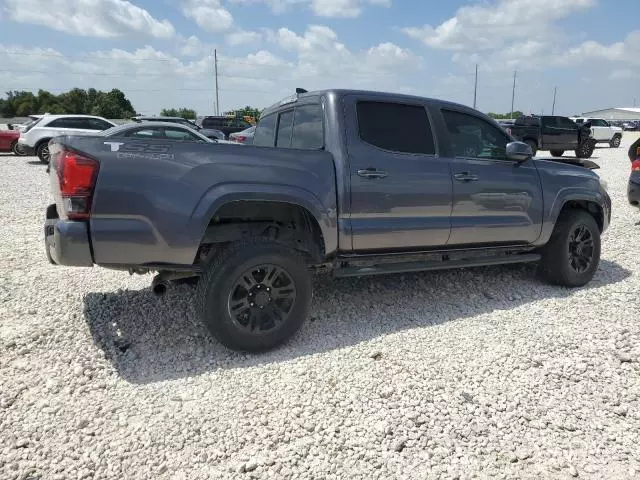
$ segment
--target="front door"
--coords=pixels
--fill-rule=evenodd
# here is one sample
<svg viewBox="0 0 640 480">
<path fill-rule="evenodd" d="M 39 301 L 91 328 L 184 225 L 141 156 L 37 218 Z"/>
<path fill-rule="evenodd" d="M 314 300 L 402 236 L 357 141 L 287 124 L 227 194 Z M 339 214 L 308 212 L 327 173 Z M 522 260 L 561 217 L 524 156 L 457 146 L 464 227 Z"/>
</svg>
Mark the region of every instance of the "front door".
<svg viewBox="0 0 640 480">
<path fill-rule="evenodd" d="M 424 104 L 419 101 L 395 102 L 381 101 L 375 96 L 348 95 L 344 99 L 351 198 L 349 208 L 349 217 L 353 250 L 359 252 L 370 252 L 397 249 L 424 248 L 446 245 L 450 232 L 450 218 L 452 203 L 452 186 L 449 160 L 438 156 L 430 119 Z"/>
<path fill-rule="evenodd" d="M 543 215 L 542 189 L 538 173 L 533 161 L 520 163 L 506 159 L 506 145 L 510 140 L 503 132 L 482 118 L 469 113 L 452 109 L 442 109 L 441 114 L 453 148 L 452 171 L 454 203 L 452 208 L 450 246 L 508 244 L 526 244 L 534 242 L 541 234 Z"/>
</svg>

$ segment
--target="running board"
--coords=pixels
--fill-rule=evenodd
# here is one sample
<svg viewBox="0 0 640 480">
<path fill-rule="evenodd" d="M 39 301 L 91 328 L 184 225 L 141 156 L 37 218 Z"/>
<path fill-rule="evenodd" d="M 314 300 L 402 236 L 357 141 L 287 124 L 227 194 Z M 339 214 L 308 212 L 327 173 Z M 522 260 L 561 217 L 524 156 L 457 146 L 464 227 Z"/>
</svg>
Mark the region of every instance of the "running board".
<svg viewBox="0 0 640 480">
<path fill-rule="evenodd" d="M 407 273 L 423 271 L 429 271 L 471 267 L 477 267 L 510 264 L 533 262 L 539 261 L 542 257 L 538 254 L 518 254 L 519 255 L 485 257 L 462 260 L 424 261 L 418 261 L 395 263 L 388 263 L 371 266 L 345 267 L 334 270 L 334 276 L 339 277 L 351 277 L 371 275 L 399 273 Z"/>
</svg>

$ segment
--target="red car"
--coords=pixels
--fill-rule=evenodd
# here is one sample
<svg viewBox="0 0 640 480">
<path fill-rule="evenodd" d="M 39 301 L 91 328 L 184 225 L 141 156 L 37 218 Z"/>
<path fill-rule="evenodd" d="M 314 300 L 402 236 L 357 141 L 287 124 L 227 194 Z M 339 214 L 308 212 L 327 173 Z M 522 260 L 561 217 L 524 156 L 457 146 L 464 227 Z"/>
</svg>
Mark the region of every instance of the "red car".
<svg viewBox="0 0 640 480">
<path fill-rule="evenodd" d="M 0 152 L 12 152 L 16 155 L 24 155 L 21 148 L 18 143 L 18 139 L 20 135 L 20 132 L 16 130 L 0 130 Z"/>
</svg>

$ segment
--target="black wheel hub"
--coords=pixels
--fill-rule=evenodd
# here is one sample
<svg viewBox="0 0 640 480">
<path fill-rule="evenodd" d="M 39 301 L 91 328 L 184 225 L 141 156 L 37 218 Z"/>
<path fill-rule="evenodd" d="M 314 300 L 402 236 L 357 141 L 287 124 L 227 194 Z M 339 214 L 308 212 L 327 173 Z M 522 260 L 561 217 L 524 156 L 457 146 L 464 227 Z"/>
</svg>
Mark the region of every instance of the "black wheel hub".
<svg viewBox="0 0 640 480">
<path fill-rule="evenodd" d="M 261 265 L 247 270 L 235 280 L 228 299 L 228 311 L 236 326 L 246 333 L 255 334 L 265 333 L 276 328 L 287 320 L 292 310 L 296 297 L 295 285 L 289 273 L 281 267 L 274 265 Z"/>
<path fill-rule="evenodd" d="M 569 262 L 572 269 L 577 273 L 583 273 L 589 269 L 593 261 L 594 251 L 594 240 L 591 232 L 585 225 L 580 225 L 573 230 L 569 238 Z"/>
</svg>

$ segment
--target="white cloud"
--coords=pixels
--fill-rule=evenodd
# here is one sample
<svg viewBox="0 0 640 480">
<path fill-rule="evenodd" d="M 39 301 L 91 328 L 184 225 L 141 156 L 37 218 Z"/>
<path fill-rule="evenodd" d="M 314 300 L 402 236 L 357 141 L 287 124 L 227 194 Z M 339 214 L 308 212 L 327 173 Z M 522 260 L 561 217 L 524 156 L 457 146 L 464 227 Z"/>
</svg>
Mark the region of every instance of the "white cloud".
<svg viewBox="0 0 640 480">
<path fill-rule="evenodd" d="M 392 0 L 230 0 L 234 3 L 243 4 L 248 4 L 265 3 L 276 13 L 281 13 L 293 6 L 298 5 L 304 5 L 311 9 L 314 14 L 321 17 L 346 18 L 351 18 L 358 17 L 362 12 L 366 4 L 385 7 L 391 6 Z"/>
<path fill-rule="evenodd" d="M 225 36 L 226 43 L 231 46 L 246 45 L 254 44 L 258 43 L 262 39 L 262 35 L 258 32 L 241 30 L 241 29 L 234 32 L 230 33 Z"/>
<path fill-rule="evenodd" d="M 144 35 L 157 38 L 169 38 L 175 35 L 174 26 L 167 20 L 159 20 L 153 17 L 148 11 L 125 0 L 5 0 L 5 9 L 10 19 L 18 22 L 45 26 L 60 31 L 73 35 L 109 38 L 130 35 Z"/>
<path fill-rule="evenodd" d="M 555 31 L 553 27 L 555 22 L 572 14 L 595 6 L 596 0 L 499 0 L 489 5 L 481 5 L 465 6 L 458 9 L 455 16 L 450 18 L 436 27 L 430 26 L 403 28 L 404 33 L 413 38 L 420 40 L 432 48 L 460 51 L 474 51 L 498 48 L 512 40 L 533 39 L 548 39 Z"/>
<path fill-rule="evenodd" d="M 219 0 L 183 0 L 182 6 L 182 10 L 185 16 L 193 20 L 204 30 L 215 33 L 227 31 L 232 28 L 234 21 L 230 12 L 224 8 Z"/>
</svg>

